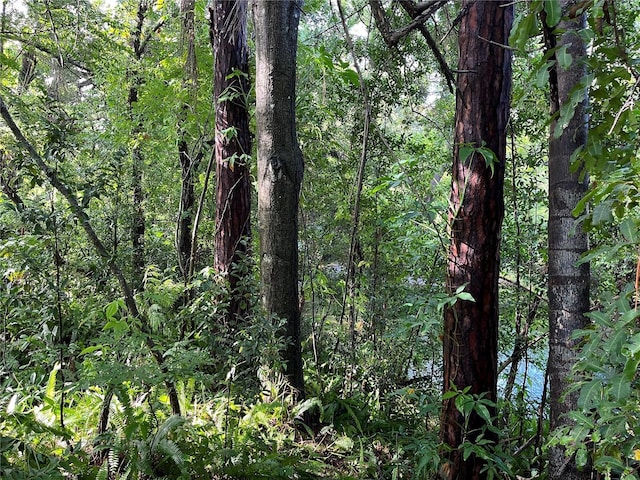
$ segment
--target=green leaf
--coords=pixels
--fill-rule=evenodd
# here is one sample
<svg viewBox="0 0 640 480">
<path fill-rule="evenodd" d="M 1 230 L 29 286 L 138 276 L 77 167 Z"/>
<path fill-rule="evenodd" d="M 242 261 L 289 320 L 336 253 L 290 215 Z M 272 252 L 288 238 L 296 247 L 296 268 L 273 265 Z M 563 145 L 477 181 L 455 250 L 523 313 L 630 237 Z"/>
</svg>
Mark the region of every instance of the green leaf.
<svg viewBox="0 0 640 480">
<path fill-rule="evenodd" d="M 475 300 L 472 295 L 468 292 L 462 292 L 458 294 L 457 293 L 456 297 L 458 300 L 462 300 L 471 302 L 475 302 Z"/>
<path fill-rule="evenodd" d="M 123 300 L 119 299 L 108 304 L 105 309 L 105 313 L 108 320 L 112 319 L 120 309 L 125 307 Z"/>
<path fill-rule="evenodd" d="M 517 19 L 513 27 L 510 37 L 509 43 L 515 48 L 519 50 L 524 50 L 529 39 L 537 33 L 537 12 L 531 11 L 526 15 L 522 16 Z"/>
<path fill-rule="evenodd" d="M 589 382 L 581 388 L 580 393 L 577 404 L 579 408 L 583 410 L 587 410 L 598 404 L 601 398 L 602 387 L 603 385 L 601 379 L 596 379 Z"/>
<path fill-rule="evenodd" d="M 552 28 L 556 26 L 559 22 L 561 17 L 561 6 L 559 0 L 544 0 L 544 10 L 546 14 L 546 22 L 547 26 Z"/>
<path fill-rule="evenodd" d="M 104 327 L 103 326 L 103 331 L 112 330 L 116 336 L 121 336 L 125 334 L 130 330 L 129 326 L 126 321 L 122 320 L 114 319 L 106 323 Z"/>
<path fill-rule="evenodd" d="M 491 415 L 487 407 L 481 403 L 477 403 L 474 408 L 474 409 L 479 416 L 488 423 L 491 423 L 492 421 Z"/>
<path fill-rule="evenodd" d="M 6 411 L 7 414 L 13 414 L 15 410 L 17 405 L 18 397 L 18 393 L 14 393 L 7 404 Z"/>
<path fill-rule="evenodd" d="M 590 429 L 594 429 L 596 425 L 595 424 L 592 419 L 583 413 L 578 411 L 572 411 L 569 415 L 572 420 L 577 423 L 587 427 Z"/>
<path fill-rule="evenodd" d="M 316 397 L 311 398 L 307 399 L 294 407 L 293 412 L 294 417 L 299 417 L 303 415 L 307 411 L 316 406 L 322 411 L 322 403 L 320 399 Z"/>
<path fill-rule="evenodd" d="M 458 394 L 459 393 L 455 390 L 450 390 L 446 392 L 445 392 L 442 397 L 442 400 L 447 400 L 457 396 Z"/>
<path fill-rule="evenodd" d="M 616 375 L 613 379 L 611 383 L 610 392 L 613 396 L 615 400 L 619 401 L 628 398 L 631 392 L 631 388 L 630 381 L 623 375 Z"/>
<path fill-rule="evenodd" d="M 580 445 L 580 446 L 577 450 L 575 456 L 576 460 L 576 464 L 579 468 L 583 467 L 587 464 L 588 458 L 588 453 L 585 445 Z"/>
<path fill-rule="evenodd" d="M 599 311 L 588 312 L 587 316 L 594 321 L 595 324 L 601 327 L 612 328 L 613 324 L 611 316 L 603 312 Z"/>
<path fill-rule="evenodd" d="M 610 201 L 600 203 L 595 206 L 593 210 L 592 219 L 593 225 L 600 225 L 608 223 L 613 220 L 611 205 Z"/>
<path fill-rule="evenodd" d="M 565 70 L 571 66 L 573 60 L 571 55 L 568 51 L 568 45 L 562 45 L 556 52 L 555 54 L 559 67 Z"/>
<path fill-rule="evenodd" d="M 475 445 L 469 442 L 465 442 L 464 444 L 463 453 L 463 460 L 466 461 L 471 455 L 476 450 Z"/>
<path fill-rule="evenodd" d="M 464 283 L 464 284 L 457 287 L 454 297 L 455 300 L 462 300 L 466 301 L 475 302 L 475 300 L 472 295 L 468 292 L 463 291 L 467 287 L 467 283 Z"/>
<path fill-rule="evenodd" d="M 622 222 L 619 227 L 620 231 L 625 239 L 627 241 L 631 243 L 638 243 L 638 235 L 637 226 L 635 220 L 632 218 L 627 217 Z"/>
<path fill-rule="evenodd" d="M 362 427 L 360 422 L 358 418 L 351 407 L 346 403 L 343 403 L 343 407 L 344 406 L 356 425 L 357 428 L 360 433 L 363 433 Z"/>
<path fill-rule="evenodd" d="M 495 164 L 499 161 L 498 160 L 494 152 L 490 149 L 486 147 L 480 147 L 476 150 L 484 157 L 486 166 L 490 168 L 491 172 L 491 176 L 493 177 L 495 168 Z"/>
<path fill-rule="evenodd" d="M 459 395 L 455 397 L 454 403 L 456 408 L 460 413 L 464 414 L 465 412 L 465 407 L 466 399 L 464 395 Z"/>
<path fill-rule="evenodd" d="M 606 469 L 621 470 L 625 467 L 623 463 L 620 459 L 610 456 L 604 455 L 595 459 L 594 463 L 594 467 L 597 469 L 602 470 Z"/>
<path fill-rule="evenodd" d="M 629 382 L 633 381 L 640 363 L 640 358 L 634 357 L 630 357 L 626 362 L 623 371 L 623 378 Z"/>
<path fill-rule="evenodd" d="M 79 353 L 79 356 L 86 355 L 95 351 L 101 350 L 103 349 L 103 345 L 93 345 L 95 346 L 91 346 L 87 347 L 84 349 Z"/>
<path fill-rule="evenodd" d="M 592 191 L 588 193 L 584 196 L 582 198 L 577 204 L 575 208 L 573 209 L 572 214 L 577 217 L 581 215 L 585 210 L 591 199 L 595 195 L 595 191 L 592 190 Z"/>
<path fill-rule="evenodd" d="M 359 86 L 359 78 L 357 72 L 353 69 L 349 68 L 344 70 L 341 73 L 342 78 L 349 83 L 350 83 L 355 86 Z"/>
<path fill-rule="evenodd" d="M 476 149 L 473 147 L 466 145 L 464 146 L 460 146 L 459 151 L 459 161 L 462 163 L 466 162 L 467 159 L 474 153 Z"/>
<path fill-rule="evenodd" d="M 578 85 L 571 90 L 568 98 L 561 107 L 554 131 L 554 137 L 559 138 L 574 116 L 577 107 L 581 102 L 585 101 L 585 90 L 584 86 Z"/>
<path fill-rule="evenodd" d="M 46 397 L 50 399 L 54 399 L 55 395 L 56 378 L 57 374 L 61 367 L 60 363 L 56 363 L 52 371 L 50 372 L 46 390 Z"/>
<path fill-rule="evenodd" d="M 536 86 L 539 88 L 546 88 L 549 84 L 549 75 L 550 77 L 549 69 L 554 63 L 548 60 L 544 65 L 539 68 L 536 75 Z"/>
<path fill-rule="evenodd" d="M 584 256 L 579 259 L 578 264 L 583 264 L 590 261 L 594 259 L 607 260 L 612 259 L 620 249 L 627 244 L 622 243 L 618 243 L 608 248 L 598 248 L 591 251 Z"/>
<path fill-rule="evenodd" d="M 628 358 L 636 356 L 640 351 L 640 333 L 637 333 L 629 338 L 629 342 L 623 346 L 622 353 Z"/>
</svg>

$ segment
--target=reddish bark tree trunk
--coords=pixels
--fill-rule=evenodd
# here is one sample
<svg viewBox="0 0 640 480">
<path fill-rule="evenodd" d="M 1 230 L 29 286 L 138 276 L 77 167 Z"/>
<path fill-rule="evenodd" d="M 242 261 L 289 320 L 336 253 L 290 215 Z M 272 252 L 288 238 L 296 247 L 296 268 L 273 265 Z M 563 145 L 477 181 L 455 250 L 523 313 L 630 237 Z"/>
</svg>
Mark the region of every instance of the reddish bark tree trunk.
<svg viewBox="0 0 640 480">
<path fill-rule="evenodd" d="M 213 6 L 213 40 L 215 63 L 216 134 L 215 139 L 216 175 L 217 180 L 216 197 L 215 267 L 217 271 L 226 274 L 228 278 L 230 294 L 229 318 L 242 317 L 247 308 L 243 293 L 239 287 L 242 283 L 238 272 L 234 272 L 233 264 L 239 264 L 247 251 L 250 232 L 250 181 L 248 163 L 251 152 L 251 142 L 247 101 L 249 89 L 248 74 L 248 52 L 246 38 L 247 0 L 215 0 Z"/>
<path fill-rule="evenodd" d="M 470 387 L 470 394 L 484 394 L 489 400 L 496 401 L 497 391 L 498 283 L 500 234 L 504 211 L 503 185 L 506 156 L 506 131 L 509 109 L 511 81 L 511 52 L 506 48 L 513 15 L 513 5 L 489 0 L 463 1 L 462 9 L 467 11 L 460 23 L 459 41 L 460 57 L 458 66 L 453 177 L 450 207 L 451 242 L 447 276 L 447 289 L 452 296 L 460 286 L 473 297 L 475 301 L 459 300 L 444 312 L 444 392 Z M 487 422 L 473 412 L 465 430 L 463 417 L 456 407 L 454 397 L 443 401 L 441 432 L 443 442 L 448 448 L 442 474 L 448 479 L 478 479 L 487 476 L 481 472 L 484 462 L 472 454 L 465 461 L 459 447 L 465 440 L 473 442 Z M 476 149 L 485 146 L 484 156 Z M 485 438 L 495 437 L 489 432 L 485 432 Z"/>
</svg>

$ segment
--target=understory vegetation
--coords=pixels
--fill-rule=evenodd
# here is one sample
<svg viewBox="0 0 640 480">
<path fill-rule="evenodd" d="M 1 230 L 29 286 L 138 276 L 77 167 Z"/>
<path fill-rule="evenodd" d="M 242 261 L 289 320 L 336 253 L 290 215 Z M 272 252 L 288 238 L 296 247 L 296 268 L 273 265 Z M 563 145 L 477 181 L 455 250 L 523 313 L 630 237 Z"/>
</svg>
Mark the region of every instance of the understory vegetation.
<svg viewBox="0 0 640 480">
<path fill-rule="evenodd" d="M 299 219 L 299 280 L 305 396 L 299 399 L 284 373 L 284 320 L 264 312 L 261 299 L 258 225 L 253 212 L 246 252 L 229 272 L 241 284 L 243 317 L 230 319 L 228 278 L 213 268 L 216 226 L 211 164 L 215 133 L 210 7 L 204 0 L 195 0 L 194 53 L 198 80 L 189 89 L 180 1 L 1 0 L 0 101 L 25 137 L 22 142 L 4 121 L 0 130 L 0 479 L 430 479 L 442 474 L 444 445 L 439 434 L 443 396 L 443 310 L 459 301 L 472 301 L 463 288 L 447 294 L 445 278 L 450 238 L 449 222 L 455 95 L 424 37 L 415 33 L 389 49 L 376 29 L 368 1 L 307 0 L 301 14 L 297 61 L 297 133 L 305 164 Z M 580 467 L 593 467 L 601 478 L 640 479 L 640 329 L 638 307 L 640 284 L 640 159 L 638 155 L 640 4 L 637 0 L 587 1 L 588 76 L 581 87 L 589 90 L 589 141 L 574 157 L 590 180 L 590 190 L 575 211 L 576 228 L 588 230 L 592 249 L 582 260 L 592 265 L 590 325 L 573 335 L 580 343 L 573 387 L 580 397 L 570 427 L 549 431 L 547 261 L 549 94 L 549 59 L 542 49 L 539 14 L 555 15 L 554 0 L 518 2 L 511 42 L 514 51 L 512 104 L 508 130 L 500 269 L 500 316 L 497 403 L 466 389 L 447 392 L 467 423 L 472 414 L 487 420 L 484 430 L 463 438 L 460 450 L 483 460 L 486 478 L 547 478 L 548 448 L 562 444 Z M 185 275 L 177 247 L 182 195 L 179 143 L 190 144 L 195 184 L 193 275 Z M 445 3 L 427 24 L 445 63 L 456 65 L 459 2 Z M 131 231 L 143 211 L 143 254 L 138 251 Z M 138 315 L 133 315 L 117 271 L 130 282 Z M 258 176 L 251 151 L 252 213 Z M 245 101 L 255 130 L 253 87 Z M 382 2 L 400 16 L 400 2 Z M 66 187 L 77 208 L 54 182 Z M 49 170 L 43 171 L 28 145 Z"/>
</svg>

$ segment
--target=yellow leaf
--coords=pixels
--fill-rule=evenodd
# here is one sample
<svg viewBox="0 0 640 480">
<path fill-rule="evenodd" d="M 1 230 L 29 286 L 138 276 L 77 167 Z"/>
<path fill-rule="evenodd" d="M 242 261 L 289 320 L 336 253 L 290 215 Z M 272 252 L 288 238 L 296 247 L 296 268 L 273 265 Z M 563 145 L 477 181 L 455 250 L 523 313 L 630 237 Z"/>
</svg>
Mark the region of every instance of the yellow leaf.
<svg viewBox="0 0 640 480">
<path fill-rule="evenodd" d="M 640 449 L 635 449 L 633 452 L 634 459 L 637 461 L 640 461 Z"/>
</svg>

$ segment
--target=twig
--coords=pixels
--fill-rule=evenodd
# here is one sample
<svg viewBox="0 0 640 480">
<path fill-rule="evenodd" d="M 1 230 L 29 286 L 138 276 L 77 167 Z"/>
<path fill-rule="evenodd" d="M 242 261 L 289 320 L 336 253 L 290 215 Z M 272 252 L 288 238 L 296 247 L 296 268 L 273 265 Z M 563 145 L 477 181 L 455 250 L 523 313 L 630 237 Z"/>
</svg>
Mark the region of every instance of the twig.
<svg viewBox="0 0 640 480">
<path fill-rule="evenodd" d="M 516 49 L 507 45 L 487 39 L 479 35 L 478 34 L 478 38 L 489 43 L 490 44 L 503 48 L 508 50 L 515 51 Z"/>
</svg>

